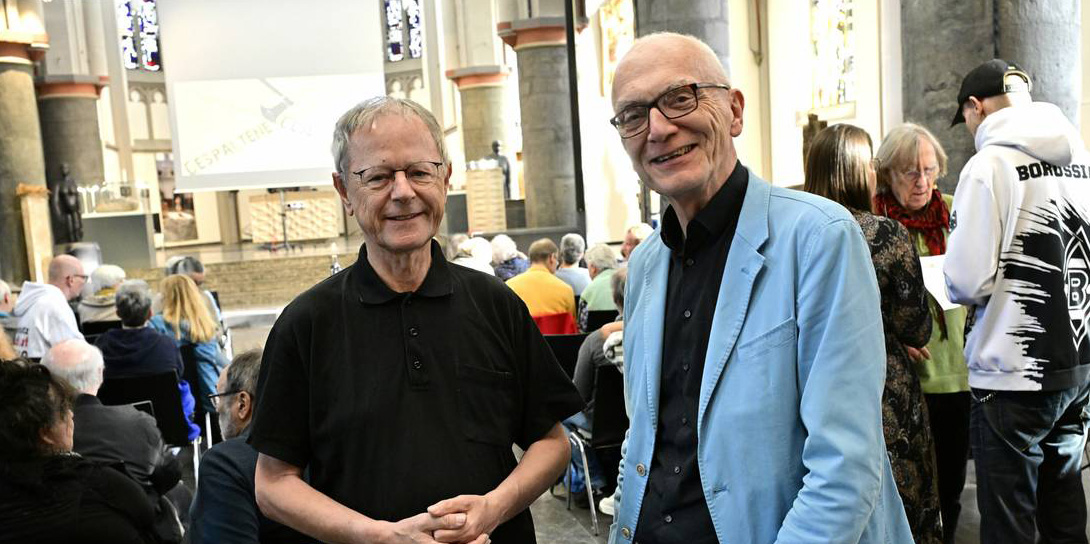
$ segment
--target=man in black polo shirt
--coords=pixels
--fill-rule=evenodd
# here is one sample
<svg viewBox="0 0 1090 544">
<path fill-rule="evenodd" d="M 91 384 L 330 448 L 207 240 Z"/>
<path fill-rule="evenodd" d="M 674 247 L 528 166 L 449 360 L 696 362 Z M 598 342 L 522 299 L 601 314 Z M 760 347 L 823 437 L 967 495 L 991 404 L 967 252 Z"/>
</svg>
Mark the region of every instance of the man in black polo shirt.
<svg viewBox="0 0 1090 544">
<path fill-rule="evenodd" d="M 258 389 L 258 402 L 250 442 L 260 453 L 255 478 L 257 502 L 267 516 L 326 542 L 534 542 L 534 529 L 527 506 L 560 476 L 568 460 L 569 446 L 559 422 L 583 407 L 577 391 L 555 361 L 521 300 L 495 277 L 447 263 L 433 237 L 442 218 L 451 168 L 440 127 L 429 112 L 411 101 L 382 97 L 365 101 L 342 115 L 334 132 L 335 184 L 348 214 L 357 216 L 365 241 L 356 264 L 304 292 L 284 310 L 267 340 Z M 516 463 L 512 443 L 526 451 Z M 309 468 L 309 486 L 300 476 Z"/>
</svg>

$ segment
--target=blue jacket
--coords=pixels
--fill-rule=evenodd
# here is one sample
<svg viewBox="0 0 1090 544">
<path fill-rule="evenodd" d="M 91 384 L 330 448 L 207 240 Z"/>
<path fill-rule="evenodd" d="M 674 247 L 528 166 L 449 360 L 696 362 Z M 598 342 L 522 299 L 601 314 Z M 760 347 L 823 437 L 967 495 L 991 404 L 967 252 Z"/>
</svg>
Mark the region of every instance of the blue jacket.
<svg viewBox="0 0 1090 544">
<path fill-rule="evenodd" d="M 803 192 L 774 187 L 751 175 L 717 298 L 698 403 L 698 462 L 703 490 L 720 543 L 912 543 L 912 537 L 892 475 L 882 432 L 881 398 L 885 374 L 885 350 L 878 288 L 866 241 L 852 216 L 838 204 Z M 609 542 L 631 543 L 644 495 L 655 446 L 669 252 L 657 233 L 635 249 L 630 262 L 625 306 L 626 402 L 631 424 L 624 446 L 618 485 L 620 498 Z"/>
</svg>

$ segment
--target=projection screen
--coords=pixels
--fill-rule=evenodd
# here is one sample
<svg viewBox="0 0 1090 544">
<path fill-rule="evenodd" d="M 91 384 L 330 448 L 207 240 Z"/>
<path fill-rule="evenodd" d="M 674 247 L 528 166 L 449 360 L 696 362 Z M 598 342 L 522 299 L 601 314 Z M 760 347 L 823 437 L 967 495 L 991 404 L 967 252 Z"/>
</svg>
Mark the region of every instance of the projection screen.
<svg viewBox="0 0 1090 544">
<path fill-rule="evenodd" d="M 330 151 L 334 121 L 349 107 L 369 97 L 385 94 L 381 6 L 368 1 L 318 0 L 291 2 L 280 0 L 159 0 L 163 68 L 167 89 L 173 141 L 176 190 L 184 192 L 317 185 L 330 185 L 333 167 Z"/>
</svg>

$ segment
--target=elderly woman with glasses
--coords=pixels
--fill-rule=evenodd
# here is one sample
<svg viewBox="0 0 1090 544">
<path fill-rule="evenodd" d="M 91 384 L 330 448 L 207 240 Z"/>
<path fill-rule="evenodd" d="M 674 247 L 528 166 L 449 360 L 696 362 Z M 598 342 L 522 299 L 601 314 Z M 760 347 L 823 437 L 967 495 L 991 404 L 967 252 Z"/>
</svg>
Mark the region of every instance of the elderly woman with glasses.
<svg viewBox="0 0 1090 544">
<path fill-rule="evenodd" d="M 909 349 L 927 402 L 937 459 L 939 495 L 945 542 L 952 543 L 960 510 L 960 495 L 965 482 L 969 443 L 969 413 L 970 405 L 967 367 L 963 356 L 966 310 L 962 306 L 945 312 L 933 298 L 928 297 L 933 323 L 931 337 L 926 347 L 920 350 Z M 911 123 L 892 129 L 877 151 L 878 168 L 877 177 L 878 193 L 874 200 L 876 213 L 895 219 L 907 227 L 921 256 L 944 255 L 951 226 L 950 211 L 953 197 L 940 193 L 936 181 L 947 173 L 947 157 L 940 143 L 927 129 Z"/>
</svg>

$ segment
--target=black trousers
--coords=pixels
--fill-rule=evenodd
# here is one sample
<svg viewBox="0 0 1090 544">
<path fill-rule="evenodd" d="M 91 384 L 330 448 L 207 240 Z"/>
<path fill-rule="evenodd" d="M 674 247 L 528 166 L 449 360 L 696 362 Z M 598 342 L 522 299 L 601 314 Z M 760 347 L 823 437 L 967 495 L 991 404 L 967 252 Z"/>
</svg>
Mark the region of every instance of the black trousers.
<svg viewBox="0 0 1090 544">
<path fill-rule="evenodd" d="M 935 447 L 940 509 L 943 528 L 943 544 L 953 544 L 961 508 L 960 498 L 965 484 L 969 447 L 971 395 L 967 392 L 925 395 Z"/>
</svg>

